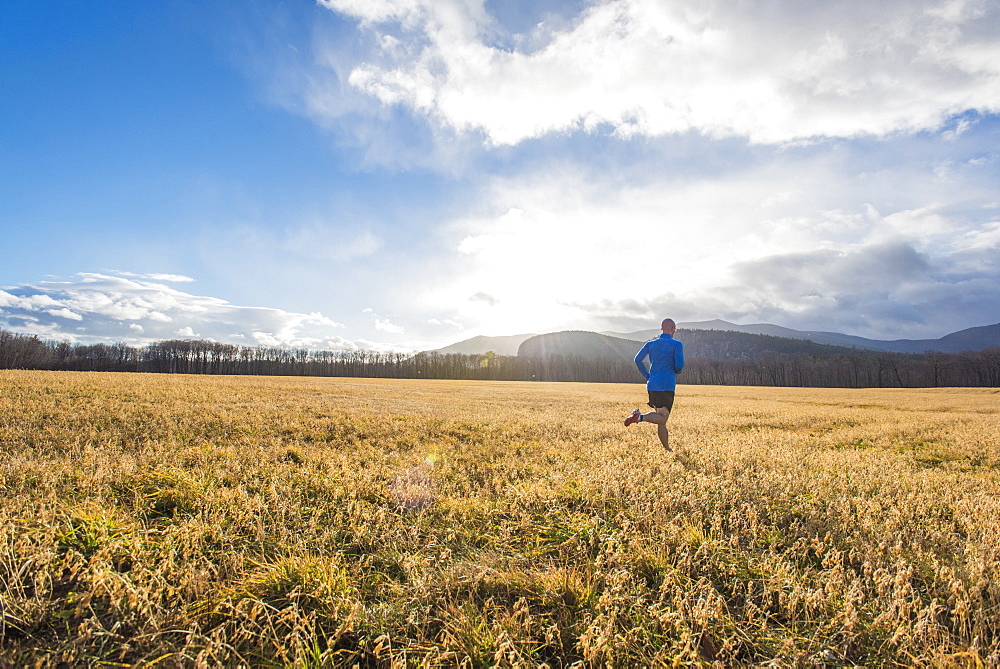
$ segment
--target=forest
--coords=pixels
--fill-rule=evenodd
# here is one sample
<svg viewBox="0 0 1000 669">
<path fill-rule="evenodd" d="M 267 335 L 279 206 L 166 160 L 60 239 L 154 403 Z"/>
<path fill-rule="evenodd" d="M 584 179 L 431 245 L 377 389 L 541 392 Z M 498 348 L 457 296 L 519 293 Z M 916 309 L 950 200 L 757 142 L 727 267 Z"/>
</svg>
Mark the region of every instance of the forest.
<svg viewBox="0 0 1000 669">
<path fill-rule="evenodd" d="M 642 381 L 631 359 L 619 357 L 591 357 L 558 353 L 528 356 L 503 356 L 489 352 L 483 355 L 385 352 L 366 350 L 311 350 L 273 347 L 247 347 L 202 340 L 167 340 L 140 347 L 124 344 L 76 344 L 41 340 L 34 336 L 0 330 L 0 369 L 18 369 L 238 375 L 307 376 L 446 379 L 633 383 Z M 937 352 L 906 354 L 842 348 L 832 352 L 765 352 L 754 357 L 689 356 L 680 380 L 685 384 L 797 387 L 884 388 L 958 387 L 1000 387 L 1000 348 L 952 354 Z"/>
</svg>

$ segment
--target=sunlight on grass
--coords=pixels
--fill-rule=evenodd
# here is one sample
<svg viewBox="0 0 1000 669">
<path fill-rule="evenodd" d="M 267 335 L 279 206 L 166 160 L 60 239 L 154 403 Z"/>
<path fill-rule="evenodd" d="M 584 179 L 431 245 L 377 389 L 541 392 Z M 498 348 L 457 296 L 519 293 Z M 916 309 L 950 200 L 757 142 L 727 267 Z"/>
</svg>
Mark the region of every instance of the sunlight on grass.
<svg viewBox="0 0 1000 669">
<path fill-rule="evenodd" d="M 0 371 L 0 466 L 4 496 L 0 579 L 3 617 L 0 665 L 507 666 L 826 665 L 994 666 L 1000 663 L 1000 394 L 991 389 L 853 390 L 682 387 L 670 426 L 677 454 L 665 454 L 649 426 L 622 427 L 621 418 L 645 397 L 641 385 L 565 384 L 55 373 Z"/>
</svg>

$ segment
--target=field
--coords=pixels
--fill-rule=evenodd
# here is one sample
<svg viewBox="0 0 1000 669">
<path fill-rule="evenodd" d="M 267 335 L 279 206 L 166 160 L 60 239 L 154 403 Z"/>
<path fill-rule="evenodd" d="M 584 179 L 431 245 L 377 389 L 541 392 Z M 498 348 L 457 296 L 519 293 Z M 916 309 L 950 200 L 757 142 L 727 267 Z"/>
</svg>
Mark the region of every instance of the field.
<svg viewBox="0 0 1000 669">
<path fill-rule="evenodd" d="M 0 666 L 571 666 L 1000 666 L 1000 394 L 994 390 L 823 390 L 681 386 L 671 425 L 675 455 L 660 448 L 652 425 L 621 426 L 621 419 L 645 397 L 642 385 L 563 384 L 109 374 L 0 371 L 0 433 L 2 506 Z"/>
</svg>

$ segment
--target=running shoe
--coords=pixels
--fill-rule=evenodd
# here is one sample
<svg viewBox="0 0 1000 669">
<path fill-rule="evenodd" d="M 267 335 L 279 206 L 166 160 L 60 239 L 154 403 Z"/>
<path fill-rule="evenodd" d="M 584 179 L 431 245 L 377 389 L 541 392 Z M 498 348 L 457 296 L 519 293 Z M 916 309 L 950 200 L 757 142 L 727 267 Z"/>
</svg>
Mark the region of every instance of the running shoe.
<svg viewBox="0 0 1000 669">
<path fill-rule="evenodd" d="M 628 426 L 636 422 L 640 421 L 641 417 L 641 412 L 637 407 L 624 421 L 624 425 Z"/>
</svg>

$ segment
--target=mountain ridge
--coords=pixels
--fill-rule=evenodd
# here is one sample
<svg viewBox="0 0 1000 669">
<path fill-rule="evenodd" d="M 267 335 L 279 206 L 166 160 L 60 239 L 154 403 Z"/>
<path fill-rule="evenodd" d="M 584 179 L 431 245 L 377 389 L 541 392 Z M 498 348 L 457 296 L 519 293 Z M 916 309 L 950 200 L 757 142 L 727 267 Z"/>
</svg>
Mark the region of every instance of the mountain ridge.
<svg viewBox="0 0 1000 669">
<path fill-rule="evenodd" d="M 850 354 L 857 349 L 818 343 L 803 339 L 731 331 L 711 330 L 678 330 L 677 336 L 684 342 L 685 357 L 691 359 L 699 358 L 719 360 L 756 360 L 773 354 L 827 356 Z M 592 360 L 603 359 L 631 360 L 641 345 L 639 341 L 586 331 L 566 331 L 529 337 L 519 347 L 518 357 L 533 358 L 545 358 L 553 356 L 576 357 Z"/>
<path fill-rule="evenodd" d="M 733 332 L 808 341 L 816 344 L 878 351 L 904 353 L 923 353 L 929 351 L 938 351 L 946 353 L 957 353 L 1000 347 L 1000 323 L 963 329 L 935 339 L 919 339 L 879 340 L 833 332 L 813 331 L 802 331 L 766 323 L 740 325 L 717 319 L 706 321 L 679 323 L 678 330 Z M 483 354 L 491 350 L 500 355 L 517 355 L 520 347 L 527 339 L 544 335 L 522 334 L 496 337 L 478 336 L 432 351 L 438 353 Z M 595 334 L 633 342 L 642 342 L 660 335 L 658 328 L 625 333 L 606 331 Z"/>
</svg>

